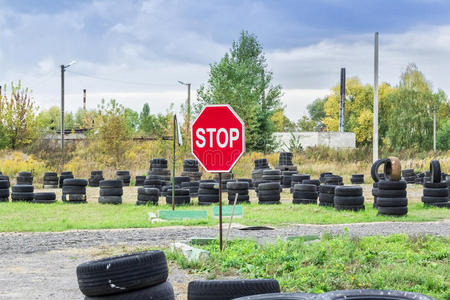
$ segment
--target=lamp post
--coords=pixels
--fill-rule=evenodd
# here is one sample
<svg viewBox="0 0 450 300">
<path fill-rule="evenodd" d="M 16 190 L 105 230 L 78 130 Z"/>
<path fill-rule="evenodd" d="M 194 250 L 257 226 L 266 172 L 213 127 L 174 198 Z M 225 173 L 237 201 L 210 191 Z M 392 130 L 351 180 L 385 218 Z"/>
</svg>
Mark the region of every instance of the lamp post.
<svg viewBox="0 0 450 300">
<path fill-rule="evenodd" d="M 187 129 L 187 133 L 189 136 L 190 128 L 190 118 L 191 114 L 190 109 L 190 97 L 191 83 L 187 83 L 180 81 L 177 82 L 188 87 L 187 107 L 187 112 L 186 121 Z"/>
<path fill-rule="evenodd" d="M 62 166 L 64 166 L 64 117 L 64 76 L 65 70 L 69 68 L 71 66 L 76 63 L 76 61 L 72 61 L 67 65 L 61 65 L 61 114 L 61 141 L 62 161 Z"/>
</svg>

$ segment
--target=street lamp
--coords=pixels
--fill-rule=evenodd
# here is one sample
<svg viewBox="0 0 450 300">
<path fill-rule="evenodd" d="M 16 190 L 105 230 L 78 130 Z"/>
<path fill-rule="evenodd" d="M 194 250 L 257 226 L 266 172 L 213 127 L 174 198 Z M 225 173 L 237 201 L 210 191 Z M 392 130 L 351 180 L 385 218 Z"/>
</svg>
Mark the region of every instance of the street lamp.
<svg viewBox="0 0 450 300">
<path fill-rule="evenodd" d="M 186 115 L 187 128 L 188 134 L 190 131 L 190 115 L 191 117 L 190 108 L 190 97 L 191 83 L 187 83 L 180 81 L 177 82 L 188 87 L 188 91 L 187 106 L 187 117 Z"/>
<path fill-rule="evenodd" d="M 72 61 L 68 64 L 59 66 L 61 67 L 61 140 L 62 160 L 62 166 L 64 166 L 64 117 L 64 76 L 65 70 L 69 68 L 71 66 L 76 63 L 76 61 Z"/>
</svg>

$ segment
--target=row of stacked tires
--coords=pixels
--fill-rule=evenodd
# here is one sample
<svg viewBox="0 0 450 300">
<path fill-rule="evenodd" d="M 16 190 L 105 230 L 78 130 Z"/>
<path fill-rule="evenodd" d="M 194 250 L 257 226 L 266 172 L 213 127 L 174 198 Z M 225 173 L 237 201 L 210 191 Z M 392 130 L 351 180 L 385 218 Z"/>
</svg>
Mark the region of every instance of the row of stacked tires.
<svg viewBox="0 0 450 300">
<path fill-rule="evenodd" d="M 443 207 L 450 208 L 449 195 L 449 191 L 450 185 L 448 181 L 444 181 L 443 178 L 439 161 L 433 159 L 430 163 L 430 180 L 424 182 L 424 187 L 423 192 L 422 201 L 425 205 L 437 207 Z"/>
<path fill-rule="evenodd" d="M 79 289 L 85 296 L 84 300 L 99 300 L 103 299 L 116 300 L 132 299 L 137 300 L 175 300 L 175 293 L 171 284 L 168 280 L 169 271 L 166 257 L 164 252 L 159 250 L 151 250 L 106 258 L 83 263 L 77 266 L 76 271 Z M 288 300 L 309 300 L 318 299 L 326 300 L 349 299 L 372 299 L 435 300 L 428 296 L 416 293 L 388 290 L 347 290 L 335 291 L 319 294 L 296 292 L 298 293 L 280 293 L 280 283 L 274 279 L 234 279 L 232 280 L 196 280 L 189 282 L 187 290 L 187 300 L 194 300 L 253 300 L 283 299 Z"/>
</svg>

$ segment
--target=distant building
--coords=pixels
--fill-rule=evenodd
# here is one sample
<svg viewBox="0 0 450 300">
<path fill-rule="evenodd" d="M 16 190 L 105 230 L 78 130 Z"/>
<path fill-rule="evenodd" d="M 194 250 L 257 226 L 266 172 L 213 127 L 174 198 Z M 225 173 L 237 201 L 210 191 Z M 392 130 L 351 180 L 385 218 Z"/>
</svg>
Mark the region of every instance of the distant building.
<svg viewBox="0 0 450 300">
<path fill-rule="evenodd" d="M 276 147 L 276 151 L 288 151 L 290 145 L 292 141 L 295 143 L 300 143 L 303 148 L 318 146 L 325 146 L 333 148 L 355 148 L 356 144 L 356 138 L 355 133 L 351 132 L 282 132 L 274 132 L 273 136 L 275 140 Z"/>
</svg>

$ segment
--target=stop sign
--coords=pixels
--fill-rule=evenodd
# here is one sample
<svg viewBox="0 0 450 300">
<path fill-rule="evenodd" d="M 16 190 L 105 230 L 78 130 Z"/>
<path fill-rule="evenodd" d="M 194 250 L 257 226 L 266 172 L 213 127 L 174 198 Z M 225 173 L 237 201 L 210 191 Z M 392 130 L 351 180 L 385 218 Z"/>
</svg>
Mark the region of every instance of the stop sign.
<svg viewBox="0 0 450 300">
<path fill-rule="evenodd" d="M 232 108 L 228 105 L 206 105 L 192 125 L 191 132 L 191 142 L 192 154 L 195 156 L 206 171 L 219 173 L 226 172 L 230 172 L 239 159 L 245 151 L 245 134 L 244 123 Z"/>
</svg>

